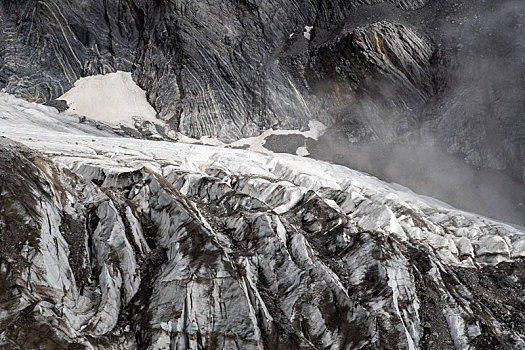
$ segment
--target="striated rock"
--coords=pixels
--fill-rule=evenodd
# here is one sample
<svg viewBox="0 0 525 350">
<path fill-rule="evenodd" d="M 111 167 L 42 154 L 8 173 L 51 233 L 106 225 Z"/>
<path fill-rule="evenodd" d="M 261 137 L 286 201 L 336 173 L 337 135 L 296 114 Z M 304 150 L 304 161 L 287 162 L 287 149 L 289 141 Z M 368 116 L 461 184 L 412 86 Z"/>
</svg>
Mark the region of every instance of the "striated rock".
<svg viewBox="0 0 525 350">
<path fill-rule="evenodd" d="M 255 136 L 270 128 L 304 130 L 311 120 L 320 120 L 340 133 L 340 140 L 394 144 L 430 144 L 439 149 L 458 154 L 472 165 L 502 170 L 523 182 L 525 155 L 523 147 L 525 128 L 521 115 L 523 108 L 523 45 L 515 39 L 524 36 L 523 4 L 512 0 L 496 2 L 453 0 L 324 1 L 203 1 L 169 0 L 165 1 L 125 0 L 7 1 L 0 4 L 0 88 L 31 101 L 46 102 L 61 96 L 81 77 L 120 71 L 132 72 L 160 119 L 169 123 L 170 129 L 198 139 L 202 136 L 216 137 L 225 142 Z M 301 148 L 301 155 L 310 151 Z"/>
<path fill-rule="evenodd" d="M 335 119 L 327 121 L 328 125 L 338 124 L 339 129 L 351 142 L 376 141 L 390 143 L 414 137 L 420 118 L 418 111 L 433 93 L 433 79 L 431 67 L 431 59 L 435 50 L 429 40 L 404 25 L 384 22 L 370 24 L 356 29 L 346 27 L 333 39 L 316 49 L 307 65 L 307 80 L 313 90 L 321 99 L 320 113 Z"/>
</svg>

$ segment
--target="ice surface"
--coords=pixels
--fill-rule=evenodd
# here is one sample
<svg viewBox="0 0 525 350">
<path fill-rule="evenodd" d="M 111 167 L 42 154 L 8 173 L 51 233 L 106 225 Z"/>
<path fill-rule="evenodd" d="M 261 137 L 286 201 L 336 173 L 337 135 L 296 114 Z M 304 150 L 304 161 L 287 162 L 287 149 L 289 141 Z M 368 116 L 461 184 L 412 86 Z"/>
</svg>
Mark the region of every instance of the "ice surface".
<svg viewBox="0 0 525 350">
<path fill-rule="evenodd" d="M 460 264 L 461 258 L 474 255 L 493 257 L 499 262 L 523 254 L 523 235 L 513 227 L 469 213 L 458 211 L 442 202 L 416 194 L 399 185 L 386 183 L 376 178 L 345 167 L 311 159 L 285 154 L 272 154 L 262 146 L 265 137 L 272 133 L 281 135 L 289 133 L 301 134 L 307 137 L 317 138 L 325 127 L 319 122 L 311 122 L 309 131 L 270 130 L 257 137 L 238 141 L 232 145 L 250 145 L 249 150 L 245 150 L 184 143 L 142 140 L 116 136 L 109 133 L 102 133 L 94 127 L 75 122 L 75 118 L 59 115 L 55 109 L 17 99 L 4 93 L 0 93 L 0 134 L 20 142 L 53 158 L 58 164 L 86 174 L 103 168 L 106 173 L 127 171 L 148 167 L 161 173 L 170 168 L 204 173 L 209 168 L 222 169 L 234 175 L 253 176 L 287 181 L 305 191 L 319 191 L 326 188 L 347 191 L 355 200 L 351 207 L 359 206 L 352 215 L 365 229 L 383 231 L 401 240 L 414 239 L 423 241 L 437 251 L 447 263 Z M 424 213 L 432 219 L 432 232 L 418 230 L 405 216 L 395 215 L 395 209 L 400 206 Z M 500 235 L 471 235 L 474 231 L 479 232 L 484 226 L 499 227 Z M 469 230 L 456 227 L 455 216 L 470 224 Z M 445 235 L 445 229 L 456 231 L 456 236 Z M 502 233 L 509 236 L 508 242 L 501 238 Z"/>
<path fill-rule="evenodd" d="M 148 324 L 144 324 L 151 337 L 151 348 L 198 348 L 197 339 L 206 347 L 211 336 L 223 337 L 224 348 L 262 349 L 263 327 L 274 319 L 284 325 L 306 322 L 309 337 L 316 336 L 325 348 L 343 348 L 345 328 L 328 328 L 332 305 L 338 305 L 337 321 L 352 317 L 372 344 L 382 337 L 395 335 L 397 348 L 419 349 L 423 335 L 421 321 L 429 308 L 419 300 L 418 283 L 439 295 L 441 312 L 455 347 L 464 349 L 479 333 L 478 320 L 500 327 L 491 315 L 474 318 L 468 303 L 477 303 L 465 285 L 453 282 L 455 267 L 470 267 L 463 272 L 480 271 L 479 265 L 495 264 L 525 255 L 525 234 L 512 226 L 452 208 L 443 203 L 345 167 L 287 154 L 268 154 L 246 150 L 189 143 L 143 140 L 119 136 L 78 121 L 77 116 L 59 115 L 56 109 L 29 103 L 0 92 L 0 134 L 40 152 L 49 163 L 45 178 L 60 180 L 62 197 L 41 195 L 31 209 L 37 213 L 39 242 L 22 246 L 23 257 L 32 265 L 31 276 L 23 269 L 21 287 L 28 285 L 35 289 L 29 298 L 42 298 L 36 307 L 21 297 L 18 306 L 0 310 L 0 320 L 10 313 L 16 315 L 28 305 L 44 318 L 55 319 L 59 314 L 61 325 L 77 342 L 90 344 L 83 334 L 107 337 L 120 333 L 121 310 L 138 295 L 143 282 L 152 286 L 147 299 Z M 89 212 L 98 219 L 90 221 L 88 264 L 96 267 L 96 281 L 80 293 L 69 264 L 75 247 L 63 239 L 64 213 L 73 216 Z M 146 255 L 155 259 L 159 246 L 166 256 L 154 278 L 141 272 Z M 316 123 L 305 134 L 315 138 L 323 129 Z M 155 227 L 155 243 L 149 246 L 151 235 L 147 228 Z M 121 343 L 118 348 L 135 348 Z M 446 285 L 440 274 L 447 273 Z M 0 265 L 0 273 L 10 267 Z M 184 141 L 212 142 L 205 139 Z M 262 148 L 261 141 L 251 143 Z M 277 297 L 268 300 L 268 292 Z"/>
</svg>

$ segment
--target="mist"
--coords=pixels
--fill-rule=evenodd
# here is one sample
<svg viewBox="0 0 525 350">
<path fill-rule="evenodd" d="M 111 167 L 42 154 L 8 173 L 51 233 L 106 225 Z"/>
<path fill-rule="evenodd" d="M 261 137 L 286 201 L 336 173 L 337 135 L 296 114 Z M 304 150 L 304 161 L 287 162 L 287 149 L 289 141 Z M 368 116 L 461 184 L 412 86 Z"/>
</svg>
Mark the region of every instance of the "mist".
<svg viewBox="0 0 525 350">
<path fill-rule="evenodd" d="M 393 108 L 408 100 L 402 86 L 377 84 L 377 96 L 371 95 L 359 99 L 356 104 L 342 107 L 339 121 L 318 141 L 308 140 L 308 149 L 311 157 L 341 164 L 407 187 L 417 193 L 437 198 L 460 209 L 525 227 L 525 92 L 525 1 L 430 1 L 424 8 L 406 14 L 397 12 L 392 20 L 402 23 L 430 41 L 435 51 L 432 64 L 433 88 L 428 99 L 418 106 L 414 104 L 405 109 Z M 361 137 L 363 133 L 355 120 L 365 124 L 373 138 Z M 366 12 L 373 18 L 374 9 L 372 5 Z M 383 89 L 392 89 L 387 95 Z"/>
<path fill-rule="evenodd" d="M 487 167 L 504 171 L 517 179 L 525 180 L 525 119 L 523 113 L 525 109 L 525 20 L 525 1 L 483 1 L 458 2 L 458 11 L 446 12 L 444 18 L 439 19 L 439 35 L 434 36 L 440 60 L 436 76 L 438 93 L 430 99 L 422 109 L 425 113 L 421 120 L 421 128 L 423 136 L 422 142 L 432 142 L 446 148 L 448 152 L 460 154 L 467 162 L 478 167 Z"/>
<path fill-rule="evenodd" d="M 368 173 L 386 181 L 400 184 L 420 194 L 436 198 L 445 202 L 459 209 L 484 215 L 489 217 L 525 227 L 525 185 L 513 178 L 499 171 L 485 168 L 477 168 L 465 162 L 462 158 L 433 147 L 397 145 L 388 145 L 374 144 L 362 145 L 352 144 L 339 135 L 330 132 L 321 137 L 318 142 L 311 141 L 307 146 L 311 157 L 326 160 Z"/>
</svg>

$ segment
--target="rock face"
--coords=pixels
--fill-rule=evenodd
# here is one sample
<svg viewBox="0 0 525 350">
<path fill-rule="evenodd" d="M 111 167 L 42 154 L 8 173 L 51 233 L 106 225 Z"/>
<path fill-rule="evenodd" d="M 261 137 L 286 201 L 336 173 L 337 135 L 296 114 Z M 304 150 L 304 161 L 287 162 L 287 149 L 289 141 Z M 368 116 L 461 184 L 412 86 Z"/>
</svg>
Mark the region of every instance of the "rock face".
<svg viewBox="0 0 525 350">
<path fill-rule="evenodd" d="M 73 86 L 79 77 L 122 70 L 132 72 L 161 119 L 168 121 L 172 129 L 192 137 L 213 136 L 228 141 L 256 135 L 268 128 L 305 129 L 310 120 L 316 119 L 341 132 L 341 138 L 353 142 L 432 144 L 447 151 L 457 153 L 476 166 L 503 170 L 518 179 L 525 180 L 525 128 L 521 114 L 524 102 L 523 66 L 524 48 L 519 40 L 524 34 L 523 4 L 515 1 L 492 2 L 455 0 L 325 1 L 200 1 L 171 0 L 161 1 L 129 0 L 5 1 L 0 4 L 0 87 L 27 99 L 42 102 L 55 99 Z"/>
<path fill-rule="evenodd" d="M 524 290 L 525 232 L 510 226 L 456 210 L 348 168 L 289 155 L 266 155 L 240 150 L 125 138 L 82 124 L 71 123 L 52 108 L 25 102 L 0 94 L 0 296 L 0 347 L 13 349 L 54 348 L 121 349 L 370 349 L 525 349 Z"/>
</svg>

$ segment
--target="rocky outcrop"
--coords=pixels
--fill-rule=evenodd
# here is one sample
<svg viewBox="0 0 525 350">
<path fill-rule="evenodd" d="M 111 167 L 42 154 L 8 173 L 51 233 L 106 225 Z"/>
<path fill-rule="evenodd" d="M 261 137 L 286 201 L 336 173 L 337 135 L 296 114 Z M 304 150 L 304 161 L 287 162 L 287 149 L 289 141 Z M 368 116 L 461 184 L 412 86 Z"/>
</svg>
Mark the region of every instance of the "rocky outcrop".
<svg viewBox="0 0 525 350">
<path fill-rule="evenodd" d="M 0 41 L 0 87 L 25 99 L 42 102 L 55 99 L 71 88 L 79 77 L 122 70 L 132 72 L 161 119 L 168 121 L 172 129 L 191 137 L 212 136 L 227 142 L 256 135 L 269 128 L 305 130 L 310 120 L 317 119 L 342 132 L 342 138 L 355 142 L 432 144 L 441 149 L 456 153 L 475 166 L 500 169 L 523 181 L 525 127 L 521 117 L 523 101 L 522 67 L 523 47 L 515 39 L 523 36 L 522 4 L 514 2 L 392 0 L 388 1 L 232 1 L 222 2 L 111 0 L 84 1 L 70 0 L 64 2 L 27 0 L 23 1 L 3 1 L 0 7 L 2 34 Z"/>
<path fill-rule="evenodd" d="M 118 70 L 133 71 L 139 84 L 147 89 L 150 102 L 156 107 L 162 119 L 171 120 L 172 126 L 191 136 L 211 135 L 230 140 L 243 136 L 252 136 L 269 127 L 276 125 L 289 128 L 300 128 L 306 126 L 310 117 L 302 103 L 303 96 L 295 92 L 286 67 L 279 66 L 279 56 L 291 34 L 303 39 L 300 43 L 303 51 L 307 50 L 307 41 L 302 35 L 305 26 L 313 25 L 320 15 L 323 27 L 343 16 L 361 3 L 344 1 L 309 3 L 306 7 L 296 1 L 284 5 L 277 1 L 258 3 L 253 2 L 199 3 L 184 1 L 171 1 L 152 3 L 145 1 L 96 1 L 88 3 L 74 0 L 59 4 L 53 1 L 4 2 L 0 10 L 4 32 L 1 81 L 8 91 L 39 102 L 55 98 L 67 91 L 79 77 Z M 422 1 L 393 1 L 402 8 L 415 8 L 422 5 Z"/>
<path fill-rule="evenodd" d="M 401 349 L 525 349 L 525 323 L 521 315 L 523 304 L 525 233 L 514 227 L 456 210 L 344 167 L 288 155 L 265 155 L 242 150 L 126 138 L 78 123 L 74 124 L 47 107 L 28 104 L 10 97 L 12 104 L 1 108 L 0 133 L 11 138 L 0 137 L 0 253 L 0 345 L 7 348 L 167 349 L 299 349 L 390 348 L 392 344 Z"/>
<path fill-rule="evenodd" d="M 416 138 L 420 120 L 419 113 L 421 108 L 433 93 L 433 79 L 431 67 L 431 60 L 435 50 L 430 42 L 406 26 L 387 22 L 380 22 L 353 29 L 344 29 L 333 39 L 318 48 L 306 64 L 308 83 L 322 103 L 319 109 L 324 115 L 334 119 L 325 121 L 327 125 L 337 124 L 340 132 L 353 142 L 363 142 L 396 143 Z"/>
</svg>

